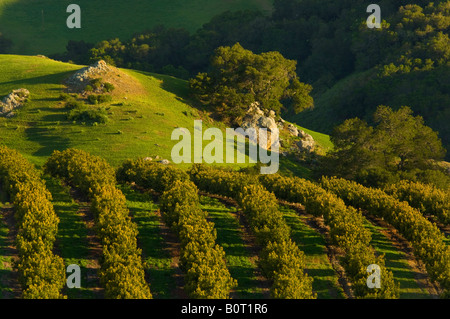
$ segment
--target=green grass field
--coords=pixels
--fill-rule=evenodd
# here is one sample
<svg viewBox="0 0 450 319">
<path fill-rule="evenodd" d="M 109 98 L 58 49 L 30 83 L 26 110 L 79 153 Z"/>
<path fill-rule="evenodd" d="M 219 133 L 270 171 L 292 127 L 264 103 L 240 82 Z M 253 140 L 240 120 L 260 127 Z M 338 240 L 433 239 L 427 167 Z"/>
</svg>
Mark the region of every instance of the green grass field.
<svg viewBox="0 0 450 319">
<path fill-rule="evenodd" d="M 74 71 L 82 67 L 36 57 L 0 56 L 0 96 L 4 96 L 14 89 L 24 87 L 31 92 L 31 101 L 17 112 L 17 117 L 10 119 L 0 118 L 0 142 L 18 150 L 34 163 L 41 165 L 54 150 L 61 150 L 71 147 L 82 149 L 105 158 L 113 165 L 118 165 L 128 158 L 136 158 L 140 156 L 159 156 L 170 159 L 172 147 L 176 142 L 171 140 L 171 133 L 178 126 L 193 130 L 194 120 L 198 118 L 198 112 L 187 104 L 181 96 L 187 88 L 185 82 L 169 77 L 124 70 L 142 83 L 147 93 L 141 96 L 124 96 L 104 105 L 109 111 L 109 122 L 105 125 L 94 126 L 87 124 L 66 121 L 66 111 L 58 98 L 65 88 L 60 82 Z M 184 115 L 184 110 L 188 115 Z M 205 128 L 209 126 L 205 123 Z"/>
<path fill-rule="evenodd" d="M 420 287 L 415 278 L 415 273 L 408 264 L 406 254 L 393 246 L 391 241 L 386 236 L 381 233 L 382 228 L 374 225 L 367 221 L 365 226 L 372 232 L 372 239 L 371 244 L 375 249 L 378 254 L 384 254 L 387 268 L 392 271 L 396 282 L 400 283 L 400 298 L 405 299 L 427 299 L 432 298 L 425 288 Z"/>
<path fill-rule="evenodd" d="M 126 39 L 137 33 L 161 24 L 170 27 L 185 28 L 192 33 L 214 16 L 229 10 L 259 9 L 265 12 L 270 12 L 272 8 L 272 0 L 186 0 L 138 0 L 122 1 L 118 0 L 102 1 L 79 0 L 75 2 L 67 0 L 41 0 L 37 1 L 17 0 L 0 0 L 0 31 L 13 40 L 14 46 L 13 53 L 24 54 L 42 54 L 46 55 L 65 51 L 68 40 L 82 40 L 94 43 L 103 40 L 114 38 Z M 81 9 L 81 29 L 67 29 L 66 21 L 69 15 L 66 11 L 68 4 L 77 3 Z"/>
<path fill-rule="evenodd" d="M 327 255 L 326 244 L 325 238 L 319 233 L 306 224 L 306 217 L 298 215 L 294 210 L 282 206 L 280 208 L 283 213 L 285 220 L 291 229 L 291 236 L 294 241 L 305 254 L 305 260 L 306 264 L 305 271 L 314 279 L 313 284 L 313 289 L 317 294 L 317 299 L 340 299 L 345 298 L 344 292 L 338 281 L 338 276 L 336 272 L 333 268 Z"/>
<path fill-rule="evenodd" d="M 66 267 L 73 264 L 80 266 L 81 276 L 81 289 L 71 289 L 65 288 L 64 293 L 71 299 L 91 299 L 95 297 L 92 290 L 95 284 L 86 277 L 89 260 L 88 239 L 87 241 L 88 232 L 86 225 L 78 213 L 79 206 L 70 195 L 68 187 L 62 185 L 60 180 L 46 176 L 46 183 L 47 187 L 51 193 L 53 198 L 52 203 L 56 213 L 60 220 L 58 227 L 58 232 L 55 246 L 59 256 L 63 258 Z"/>
<path fill-rule="evenodd" d="M 132 189 L 128 185 L 119 186 L 127 199 L 127 206 L 134 221 L 137 225 L 139 234 L 138 239 L 138 244 L 142 251 L 144 266 L 153 297 L 159 299 L 165 299 L 176 298 L 173 291 L 176 284 L 174 279 L 175 269 L 171 264 L 173 260 L 167 250 L 167 246 L 164 241 L 160 233 L 159 222 L 159 218 L 155 213 L 158 208 L 149 195 L 140 193 Z"/>
<path fill-rule="evenodd" d="M 242 236 L 243 234 L 239 221 L 233 213 L 237 211 L 235 207 L 227 207 L 221 203 L 216 199 L 202 196 L 200 199 L 204 211 L 208 212 L 209 218 L 215 225 L 217 232 L 217 243 L 224 248 L 228 268 L 232 277 L 237 280 L 238 286 L 235 291 L 236 298 L 243 299 L 247 298 L 254 299 L 262 298 L 263 294 L 262 289 L 256 277 L 257 273 L 257 266 L 251 260 L 250 247 L 246 246 Z"/>
</svg>

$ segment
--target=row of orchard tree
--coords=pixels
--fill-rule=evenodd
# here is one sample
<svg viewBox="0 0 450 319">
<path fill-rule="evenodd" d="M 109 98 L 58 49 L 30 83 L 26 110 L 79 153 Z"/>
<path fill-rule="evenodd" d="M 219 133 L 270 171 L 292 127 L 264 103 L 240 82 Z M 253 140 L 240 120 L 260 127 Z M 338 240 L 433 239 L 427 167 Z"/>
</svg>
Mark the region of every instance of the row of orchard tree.
<svg viewBox="0 0 450 319">
<path fill-rule="evenodd" d="M 233 198 L 242 211 L 259 248 L 259 265 L 263 273 L 271 282 L 271 297 L 285 299 L 302 299 L 317 298 L 312 288 L 313 279 L 306 274 L 304 254 L 290 238 L 290 230 L 279 210 L 277 198 L 303 204 L 308 212 L 323 218 L 330 231 L 330 240 L 344 251 L 343 265 L 352 284 L 354 295 L 359 298 L 399 298 L 399 286 L 394 280 L 392 272 L 385 268 L 384 256 L 377 256 L 370 244 L 372 235 L 364 226 L 364 218 L 359 208 L 384 219 L 398 230 L 412 245 L 415 253 L 425 264 L 431 279 L 441 285 L 445 297 L 450 289 L 450 250 L 441 231 L 423 215 L 434 214 L 444 224 L 448 224 L 449 201 L 444 192 L 419 183 L 403 182 L 383 190 L 366 187 L 343 179 L 323 178 L 320 185 L 303 179 L 271 175 L 258 177 L 238 172 L 232 172 L 194 164 L 189 172 L 139 159 L 126 161 L 116 172 L 106 161 L 83 151 L 69 149 L 63 152 L 55 151 L 44 166 L 45 172 L 63 179 L 90 199 L 95 222 L 95 228 L 102 244 L 103 252 L 99 274 L 107 298 L 124 298 L 139 299 L 152 298 L 142 262 L 141 251 L 137 245 L 138 231 L 129 214 L 124 194 L 116 187 L 117 182 L 131 183 L 145 189 L 157 192 L 164 221 L 179 238 L 181 245 L 181 267 L 185 274 L 185 290 L 190 298 L 228 298 L 238 283 L 231 276 L 226 263 L 224 250 L 216 243 L 217 237 L 215 226 L 200 207 L 198 190 Z M 64 261 L 53 253 L 59 220 L 51 202 L 52 198 L 37 170 L 16 151 L 3 147 L 0 150 L 0 183 L 14 204 L 17 233 L 16 243 L 19 254 L 17 267 L 24 298 L 65 298 L 61 292 L 65 284 Z M 380 265 L 383 284 L 380 289 L 368 289 L 367 284 L 367 267 L 374 264 Z"/>
</svg>

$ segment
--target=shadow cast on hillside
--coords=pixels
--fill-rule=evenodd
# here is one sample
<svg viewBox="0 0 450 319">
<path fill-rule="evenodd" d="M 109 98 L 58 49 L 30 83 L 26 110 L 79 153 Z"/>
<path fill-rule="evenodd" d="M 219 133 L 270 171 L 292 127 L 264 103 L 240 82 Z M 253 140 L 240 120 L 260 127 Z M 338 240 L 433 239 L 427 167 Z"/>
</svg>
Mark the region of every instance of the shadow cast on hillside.
<svg viewBox="0 0 450 319">
<path fill-rule="evenodd" d="M 188 85 L 187 81 L 183 80 L 167 75 L 158 74 L 141 71 L 136 71 L 136 72 L 146 76 L 152 77 L 156 79 L 161 81 L 160 87 L 167 92 L 171 93 L 175 95 L 177 100 L 183 103 L 200 109 L 192 99 L 190 98 Z"/>
<path fill-rule="evenodd" d="M 46 108 L 40 108 L 41 113 L 42 112 L 51 112 L 54 114 L 48 114 L 42 117 L 42 121 L 45 122 L 60 122 L 67 121 L 67 116 L 68 110 L 65 108 L 54 108 L 48 107 Z M 69 125 L 69 123 L 62 123 L 59 125 Z"/>
<path fill-rule="evenodd" d="M 54 133 L 50 132 L 47 128 L 43 127 L 30 127 L 25 130 L 26 135 L 28 140 L 41 144 L 41 148 L 32 155 L 42 157 L 47 157 L 51 155 L 54 150 L 58 150 L 62 151 L 70 147 L 70 143 L 69 139 L 59 136 L 53 132 Z"/>
<path fill-rule="evenodd" d="M 2 86 L 19 84 L 23 86 L 29 85 L 50 84 L 55 84 L 59 85 L 63 84 L 64 79 L 65 79 L 75 72 L 73 71 L 67 71 L 65 72 L 55 73 L 53 74 L 41 76 L 27 78 L 23 78 L 19 80 L 5 82 L 1 82 Z"/>
</svg>

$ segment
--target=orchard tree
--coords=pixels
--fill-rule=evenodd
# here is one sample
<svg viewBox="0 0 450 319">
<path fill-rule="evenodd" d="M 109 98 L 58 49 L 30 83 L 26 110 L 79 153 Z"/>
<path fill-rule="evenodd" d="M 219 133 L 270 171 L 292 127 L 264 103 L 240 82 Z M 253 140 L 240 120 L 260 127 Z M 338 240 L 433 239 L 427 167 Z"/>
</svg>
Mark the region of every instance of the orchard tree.
<svg viewBox="0 0 450 319">
<path fill-rule="evenodd" d="M 278 52 L 269 52 L 257 54 L 245 49 L 238 43 L 231 47 L 219 47 L 211 58 L 210 73 L 200 73 L 194 78 L 190 80 L 190 89 L 195 98 L 203 104 L 211 107 L 226 119 L 243 117 L 251 103 L 259 102 L 264 111 L 274 110 L 277 114 L 283 106 L 282 102 L 289 100 L 291 106 L 297 113 L 305 109 L 313 107 L 313 99 L 309 94 L 313 88 L 309 85 L 300 82 L 296 73 L 296 61 L 286 59 Z"/>
</svg>

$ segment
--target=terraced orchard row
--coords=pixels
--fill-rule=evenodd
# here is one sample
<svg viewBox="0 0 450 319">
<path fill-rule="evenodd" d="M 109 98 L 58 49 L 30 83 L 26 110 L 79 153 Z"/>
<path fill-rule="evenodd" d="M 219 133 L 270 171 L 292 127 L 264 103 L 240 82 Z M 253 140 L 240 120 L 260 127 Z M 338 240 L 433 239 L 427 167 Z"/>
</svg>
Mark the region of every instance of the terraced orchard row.
<svg viewBox="0 0 450 319">
<path fill-rule="evenodd" d="M 18 259 L 15 265 L 19 276 L 19 281 L 22 288 L 22 297 L 31 299 L 38 298 L 63 298 L 61 291 L 65 284 L 65 271 L 63 260 L 52 252 L 58 228 L 59 220 L 51 203 L 51 196 L 40 176 L 38 171 L 16 151 L 1 146 L 0 151 L 0 182 L 2 190 L 9 195 L 14 206 L 17 235 L 15 242 L 18 253 Z"/>
<path fill-rule="evenodd" d="M 438 282 L 444 291 L 445 296 L 450 294 L 450 248 L 445 242 L 445 237 L 437 227 L 437 226 L 426 219 L 418 210 L 414 209 L 405 202 L 401 202 L 395 198 L 388 195 L 381 190 L 365 187 L 354 182 L 341 179 L 323 179 L 322 183 L 324 187 L 334 192 L 350 204 L 365 210 L 372 214 L 379 216 L 383 218 L 397 229 L 406 239 L 410 241 L 414 249 L 415 254 L 425 263 L 427 271 L 433 281 Z"/>
<path fill-rule="evenodd" d="M 294 189 L 292 194 L 283 194 L 282 189 L 287 183 L 280 177 L 269 176 L 262 177 L 262 182 L 270 191 L 274 191 L 276 195 L 291 202 L 304 203 L 310 211 L 317 215 L 323 215 L 326 223 L 330 226 L 330 234 L 333 242 L 345 252 L 344 267 L 353 284 L 355 295 L 361 297 L 397 298 L 399 293 L 398 286 L 394 283 L 392 273 L 385 268 L 383 257 L 376 257 L 374 251 L 370 247 L 370 233 L 364 228 L 362 217 L 356 210 L 348 208 L 342 201 L 311 183 L 303 183 Z M 251 202 L 254 199 L 245 196 L 248 188 L 262 187 L 257 179 L 249 180 L 247 176 L 243 174 L 219 171 L 204 167 L 196 166 L 191 171 L 192 178 L 198 184 L 200 188 L 214 192 L 218 192 L 226 196 L 241 198 L 240 203 L 243 207 L 247 207 L 247 202 L 241 199 L 245 199 Z M 367 286 L 367 266 L 374 264 L 381 265 L 381 273 L 384 280 L 383 288 L 376 290 L 370 290 Z M 263 201 L 276 197 L 271 193 L 265 191 L 264 195 L 259 198 L 261 206 L 267 205 Z M 273 240 L 271 236 L 266 240 Z"/>
<path fill-rule="evenodd" d="M 70 149 L 63 152 L 55 151 L 45 166 L 45 171 L 64 180 L 74 187 L 78 189 L 92 201 L 91 207 L 95 219 L 97 234 L 102 243 L 103 252 L 99 276 L 105 288 L 107 298 L 121 298 L 144 299 L 152 298 L 149 286 L 146 282 L 141 257 L 141 251 L 137 246 L 137 227 L 131 220 L 124 195 L 116 186 L 115 172 L 111 166 L 103 160 L 81 151 Z"/>
<path fill-rule="evenodd" d="M 78 150 L 55 151 L 40 172 L 15 151 L 2 147 L 0 151 L 0 183 L 5 205 L 9 198 L 13 206 L 14 218 L 8 219 L 3 213 L 0 223 L 0 262 L 7 271 L 0 273 L 0 296 L 6 296 L 5 290 L 15 291 L 15 279 L 20 291 L 14 296 L 25 298 L 110 298 L 137 299 L 164 298 L 198 298 L 202 299 L 255 298 L 305 299 L 326 298 L 373 298 L 392 299 L 406 297 L 448 296 L 450 272 L 448 239 L 432 221 L 434 217 L 445 227 L 448 223 L 448 195 L 424 185 L 403 182 L 385 190 L 368 189 L 349 181 L 334 179 L 323 179 L 320 184 L 302 179 L 274 175 L 256 176 L 194 164 L 188 171 L 139 159 L 126 161 L 116 170 L 103 159 Z M 379 241 L 395 240 L 375 231 L 389 232 L 388 226 L 397 229 L 406 244 L 413 248 L 414 257 L 393 244 L 389 255 L 381 254 Z M 79 294 L 66 285 L 67 265 L 79 262 L 83 273 Z M 368 265 L 379 266 L 381 284 L 379 288 L 368 285 Z M 416 269 L 406 262 L 399 267 L 398 259 L 417 258 L 417 265 L 424 264 L 426 270 Z M 372 224 L 371 216 L 383 218 L 390 226 Z M 429 279 L 430 284 L 418 280 L 419 274 Z M 18 252 L 8 260 L 7 249 Z"/>
<path fill-rule="evenodd" d="M 213 224 L 207 220 L 205 212 L 201 209 L 197 189 L 193 183 L 188 180 L 187 176 L 180 171 L 170 170 L 166 171 L 161 167 L 153 165 L 154 170 L 145 172 L 146 183 L 139 180 L 139 186 L 153 185 L 155 189 L 164 191 L 161 197 L 161 206 L 164 221 L 178 237 L 181 243 L 181 267 L 185 274 L 186 292 L 190 298 L 229 298 L 230 290 L 236 285 L 236 281 L 231 277 L 225 261 L 225 254 L 222 248 L 216 244 L 216 231 Z M 125 174 L 118 173 L 120 177 L 130 173 L 129 168 Z M 132 179 L 129 175 L 124 179 L 130 182 Z M 166 178 L 170 179 L 166 182 L 160 183 Z"/>
<path fill-rule="evenodd" d="M 257 245 L 262 248 L 260 254 L 260 266 L 265 276 L 272 281 L 271 294 L 273 298 L 313 298 L 311 279 L 303 272 L 304 264 L 304 255 L 289 238 L 289 228 L 283 219 L 278 209 L 275 197 L 260 186 L 250 185 L 249 188 L 243 189 L 238 200 L 251 229 L 257 240 Z M 189 176 L 185 173 L 176 169 L 163 167 L 143 160 L 125 162 L 118 174 L 123 181 L 132 182 L 142 187 L 153 187 L 157 191 L 163 190 L 166 185 L 179 185 L 176 183 L 188 183 Z M 198 200 L 196 187 L 187 186 L 184 192 L 169 196 L 172 200 L 171 205 L 183 210 L 183 206 L 179 202 L 191 201 L 191 206 L 197 205 Z M 184 199 L 188 194 L 192 194 L 192 198 Z M 167 199 L 168 195 L 164 193 L 162 197 Z M 176 198 L 174 203 L 172 198 Z M 168 206 L 163 203 L 163 207 Z"/>
</svg>

